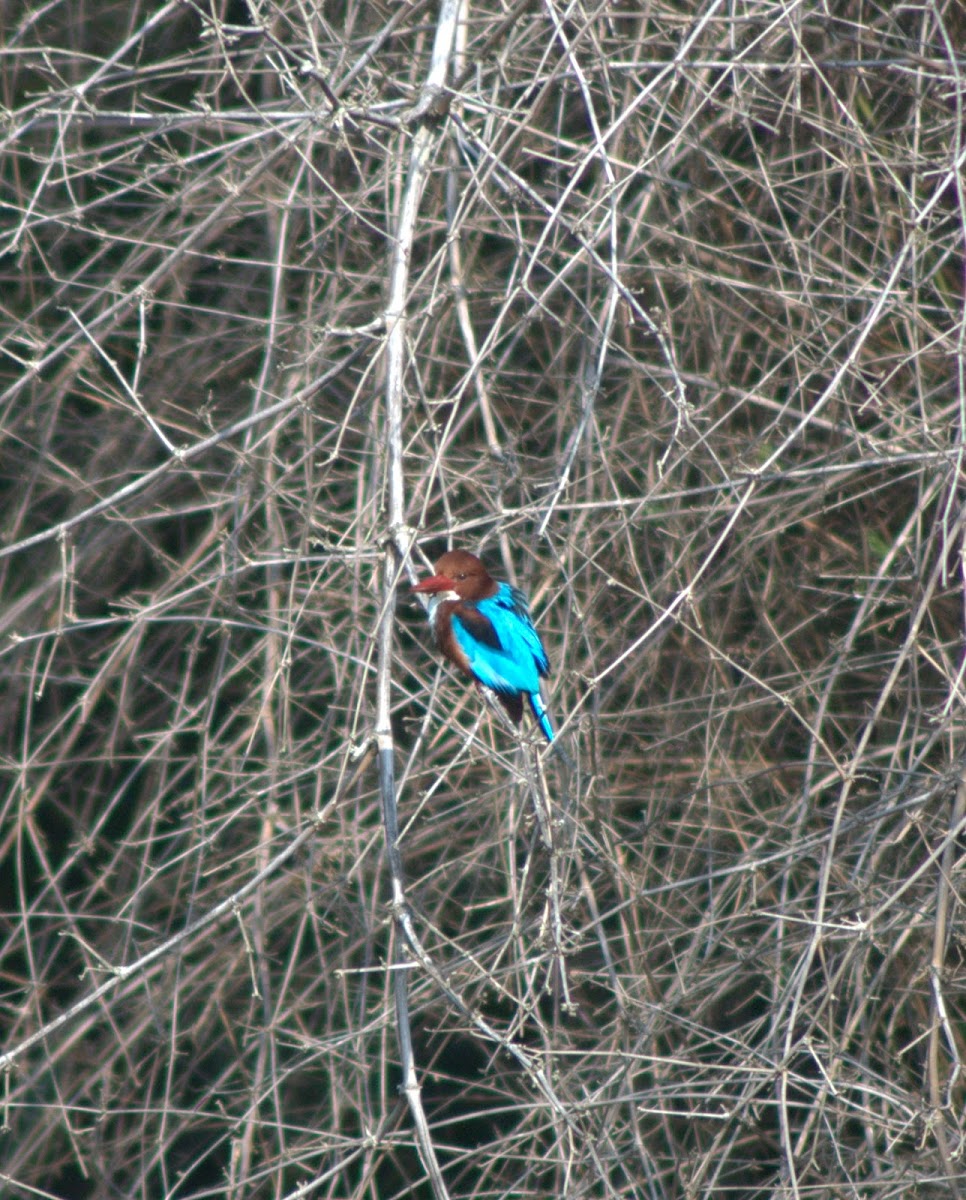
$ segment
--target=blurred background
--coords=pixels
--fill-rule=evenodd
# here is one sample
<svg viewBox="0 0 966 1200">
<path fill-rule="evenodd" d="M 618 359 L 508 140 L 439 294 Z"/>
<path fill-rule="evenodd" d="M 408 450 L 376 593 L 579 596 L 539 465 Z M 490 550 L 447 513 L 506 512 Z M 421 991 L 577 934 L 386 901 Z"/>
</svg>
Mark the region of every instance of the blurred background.
<svg viewBox="0 0 966 1200">
<path fill-rule="evenodd" d="M 0 17 L 0 652 L 0 1018 L 4 1071 L 0 1171 L 11 1197 L 330 1197 L 948 1197 L 965 1175 L 963 886 L 964 380 L 964 11 L 954 1 L 460 3 L 452 38 L 441 3 L 53 1 L 3 5 Z M 387 553 L 389 471 L 401 464 L 406 524 L 430 558 L 457 544 L 527 591 L 553 665 L 547 698 L 577 771 L 546 762 L 551 799 L 562 820 L 561 946 L 548 936 L 548 871 L 520 753 L 465 683 L 440 666 L 402 564 Z M 403 1096 L 390 971 L 393 937 L 375 756 L 376 638 L 387 569 L 399 571 L 390 685 L 403 858 L 416 929 L 464 1012 L 420 965 L 408 972 L 416 1074 L 445 1190 L 430 1182 Z M 418 139 L 425 150 L 408 263 L 400 457 L 388 437 L 386 342 L 390 271 Z M 540 1064 L 553 1098 L 481 1027 L 483 1022 Z M 435 62 L 449 90 L 425 93 Z"/>
</svg>

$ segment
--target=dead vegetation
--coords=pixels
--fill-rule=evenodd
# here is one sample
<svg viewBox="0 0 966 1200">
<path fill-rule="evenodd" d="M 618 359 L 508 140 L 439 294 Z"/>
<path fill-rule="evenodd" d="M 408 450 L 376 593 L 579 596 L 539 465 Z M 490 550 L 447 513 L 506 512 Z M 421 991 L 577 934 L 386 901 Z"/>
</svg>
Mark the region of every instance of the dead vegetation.
<svg viewBox="0 0 966 1200">
<path fill-rule="evenodd" d="M 648 1197 L 948 1197 L 964 1184 L 963 742 L 964 164 L 964 11 L 955 3 L 472 3 L 53 3 L 3 9 L 0 281 L 2 734 L 3 1179 L 10 1195 L 63 1197 Z M 483 714 L 476 694 L 438 666 L 408 587 L 410 537 L 429 554 L 462 544 L 528 590 L 554 664 L 550 704 L 577 769 L 547 758 L 548 819 L 535 760 Z M 398 800 L 399 855 L 386 872 L 386 828 Z"/>
</svg>

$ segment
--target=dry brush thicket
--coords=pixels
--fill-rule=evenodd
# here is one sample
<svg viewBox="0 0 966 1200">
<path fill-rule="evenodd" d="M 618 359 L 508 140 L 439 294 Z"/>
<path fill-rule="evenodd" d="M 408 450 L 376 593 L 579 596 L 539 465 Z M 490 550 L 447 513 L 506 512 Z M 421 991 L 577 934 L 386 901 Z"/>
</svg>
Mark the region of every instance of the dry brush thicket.
<svg viewBox="0 0 966 1200">
<path fill-rule="evenodd" d="M 963 602 L 965 16 L 954 0 L 775 4 L 765 0 L 375 3 L 37 0 L 1 10 L 2 770 L 2 1189 L 7 1196 L 170 1197 L 944 1197 L 964 1187 Z M 514 742 L 463 682 L 439 667 L 408 584 L 449 543 L 471 548 L 528 591 L 554 665 L 549 700 L 574 765 Z M 394 880 L 385 857 L 394 797 L 400 826 Z"/>
</svg>

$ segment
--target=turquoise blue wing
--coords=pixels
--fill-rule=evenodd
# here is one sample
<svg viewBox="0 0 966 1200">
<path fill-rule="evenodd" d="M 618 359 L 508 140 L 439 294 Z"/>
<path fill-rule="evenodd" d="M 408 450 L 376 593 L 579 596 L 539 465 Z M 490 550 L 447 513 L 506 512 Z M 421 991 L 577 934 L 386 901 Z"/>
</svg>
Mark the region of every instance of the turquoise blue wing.
<svg viewBox="0 0 966 1200">
<path fill-rule="evenodd" d="M 473 674 L 482 684 L 501 694 L 539 693 L 539 680 L 549 672 L 549 662 L 543 645 L 530 617 L 528 606 L 521 592 L 503 583 L 495 595 L 479 602 L 464 617 L 458 607 L 452 613 L 453 633 L 460 647 L 466 655 Z"/>
</svg>

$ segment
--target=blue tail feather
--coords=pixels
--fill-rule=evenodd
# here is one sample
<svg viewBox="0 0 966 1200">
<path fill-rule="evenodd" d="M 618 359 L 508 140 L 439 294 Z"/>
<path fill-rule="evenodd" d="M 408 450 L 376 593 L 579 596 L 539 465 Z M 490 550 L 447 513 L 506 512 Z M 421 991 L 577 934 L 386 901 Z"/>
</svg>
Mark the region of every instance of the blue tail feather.
<svg viewBox="0 0 966 1200">
<path fill-rule="evenodd" d="M 539 692 L 528 694 L 529 703 L 534 717 L 541 729 L 548 742 L 553 742 L 555 734 L 548 713 Z"/>
</svg>

